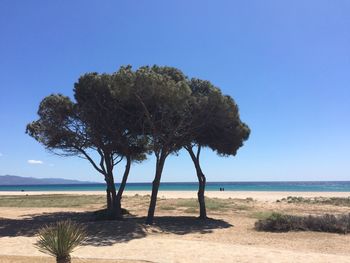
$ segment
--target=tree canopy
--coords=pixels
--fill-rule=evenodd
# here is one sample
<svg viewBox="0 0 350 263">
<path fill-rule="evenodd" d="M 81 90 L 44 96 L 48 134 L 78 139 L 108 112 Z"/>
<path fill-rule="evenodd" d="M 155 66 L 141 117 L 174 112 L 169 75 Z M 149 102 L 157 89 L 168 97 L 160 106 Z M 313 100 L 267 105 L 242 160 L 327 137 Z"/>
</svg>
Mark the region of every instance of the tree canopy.
<svg viewBox="0 0 350 263">
<path fill-rule="evenodd" d="M 199 184 L 198 199 L 200 206 L 200 218 L 205 219 L 206 215 L 205 200 L 204 195 L 206 180 L 205 176 L 201 168 L 200 161 L 201 147 L 208 147 L 222 156 L 236 155 L 238 149 L 242 146 L 244 141 L 248 139 L 250 132 L 249 127 L 240 120 L 238 106 L 230 96 L 223 95 L 220 90 L 213 85 L 208 81 L 197 79 L 192 79 L 188 81 L 192 92 L 193 102 L 191 123 L 192 125 L 191 142 L 184 147 L 188 152 L 195 166 L 196 171 Z M 193 148 L 197 148 L 196 154 Z"/>
<path fill-rule="evenodd" d="M 74 86 L 74 101 L 62 94 L 53 94 L 43 99 L 38 110 L 39 119 L 27 125 L 27 133 L 43 145 L 50 151 L 63 156 L 79 156 L 88 160 L 96 170 L 104 176 L 107 186 L 107 204 L 108 210 L 113 217 L 121 217 L 121 199 L 129 173 L 131 161 L 142 161 L 149 153 L 153 153 L 156 159 L 154 179 L 152 185 L 152 193 L 147 220 L 148 224 L 153 222 L 158 190 L 166 158 L 184 148 L 188 151 L 195 166 L 199 183 L 198 199 L 200 206 L 200 218 L 206 218 L 204 194 L 206 180 L 199 163 L 201 147 L 208 147 L 222 156 L 234 156 L 238 150 L 248 138 L 250 131 L 247 125 L 240 120 L 238 106 L 230 96 L 223 95 L 220 90 L 208 81 L 197 79 L 190 79 L 177 68 L 162 66 L 146 66 L 133 70 L 130 65 L 120 68 L 116 73 L 108 74 L 88 73 L 80 77 Z M 127 161 L 121 185 L 117 194 L 115 186 L 113 169 L 124 157 Z"/>
<path fill-rule="evenodd" d="M 50 151 L 63 156 L 79 156 L 88 160 L 97 171 L 103 175 L 107 185 L 107 206 L 112 217 L 121 217 L 121 207 L 120 202 L 132 160 L 142 161 L 146 156 L 147 148 L 146 137 L 139 136 L 131 131 L 132 122 L 128 113 L 123 108 L 128 98 L 124 93 L 128 87 L 124 84 L 127 79 L 126 68 L 122 68 L 117 72 L 111 75 L 93 73 L 85 74 L 75 83 L 74 94 L 76 102 L 72 102 L 68 97 L 58 94 L 51 95 L 43 99 L 38 110 L 39 119 L 27 125 L 27 133 L 41 143 Z M 125 157 L 127 161 L 122 183 L 117 195 L 114 182 L 113 168 Z"/>
</svg>

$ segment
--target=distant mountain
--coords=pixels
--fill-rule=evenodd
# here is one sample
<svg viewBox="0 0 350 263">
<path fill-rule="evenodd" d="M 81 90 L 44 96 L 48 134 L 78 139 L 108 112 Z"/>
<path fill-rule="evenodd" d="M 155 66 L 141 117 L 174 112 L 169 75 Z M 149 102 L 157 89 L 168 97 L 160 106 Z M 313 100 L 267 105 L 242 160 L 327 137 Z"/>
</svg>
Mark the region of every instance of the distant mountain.
<svg viewBox="0 0 350 263">
<path fill-rule="evenodd" d="M 57 178 L 41 178 L 25 177 L 9 175 L 2 175 L 4 176 L 0 176 L 0 185 L 38 185 L 59 184 L 92 184 L 95 182 L 72 180 Z"/>
</svg>

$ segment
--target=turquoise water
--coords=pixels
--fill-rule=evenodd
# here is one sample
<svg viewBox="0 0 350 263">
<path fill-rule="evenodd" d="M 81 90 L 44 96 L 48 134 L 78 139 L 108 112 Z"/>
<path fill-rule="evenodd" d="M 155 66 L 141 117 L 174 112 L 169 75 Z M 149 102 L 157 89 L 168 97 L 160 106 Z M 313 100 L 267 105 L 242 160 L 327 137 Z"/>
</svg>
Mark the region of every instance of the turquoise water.
<svg viewBox="0 0 350 263">
<path fill-rule="evenodd" d="M 282 191 L 317 192 L 350 192 L 350 181 L 329 181 L 327 182 L 324 181 L 320 182 L 208 182 L 206 188 L 207 191 L 218 191 L 220 187 L 223 188 L 227 191 Z M 106 189 L 105 184 L 73 184 L 69 185 L 30 185 L 0 186 L 0 191 L 69 191 L 102 191 Z M 195 182 L 185 183 L 161 183 L 160 190 L 167 191 L 192 191 L 197 190 L 199 184 Z M 125 190 L 140 191 L 151 191 L 152 183 L 128 183 Z M 118 189 L 118 184 L 115 185 Z"/>
</svg>

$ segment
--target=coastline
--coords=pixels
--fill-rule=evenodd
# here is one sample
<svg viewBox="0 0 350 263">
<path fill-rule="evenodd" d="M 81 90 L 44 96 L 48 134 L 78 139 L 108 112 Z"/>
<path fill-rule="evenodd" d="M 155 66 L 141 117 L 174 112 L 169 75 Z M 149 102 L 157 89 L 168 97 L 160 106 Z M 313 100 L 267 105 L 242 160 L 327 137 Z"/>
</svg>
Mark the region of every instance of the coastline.
<svg viewBox="0 0 350 263">
<path fill-rule="evenodd" d="M 259 201 L 275 201 L 279 199 L 285 198 L 289 196 L 295 196 L 307 198 L 318 197 L 350 197 L 350 192 L 304 192 L 282 191 L 223 191 L 225 192 L 217 191 L 206 191 L 205 196 L 212 198 L 220 198 L 224 199 L 233 198 L 243 199 L 247 198 L 251 198 L 255 199 Z M 22 191 L 0 191 L 0 196 L 9 195 L 23 195 L 21 196 L 30 195 L 52 195 L 57 194 L 80 195 L 105 195 L 105 191 Z M 197 198 L 197 191 L 158 191 L 158 198 L 175 198 Z M 150 195 L 152 191 L 138 191 L 126 190 L 123 195 L 127 196 L 142 195 L 140 196 Z"/>
</svg>

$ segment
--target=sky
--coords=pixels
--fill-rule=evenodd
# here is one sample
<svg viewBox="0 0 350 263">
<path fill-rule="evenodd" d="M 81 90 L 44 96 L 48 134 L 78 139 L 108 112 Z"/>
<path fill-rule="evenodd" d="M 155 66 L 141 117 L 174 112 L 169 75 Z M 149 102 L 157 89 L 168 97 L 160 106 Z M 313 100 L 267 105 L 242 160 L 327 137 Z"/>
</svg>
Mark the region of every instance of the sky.
<svg viewBox="0 0 350 263">
<path fill-rule="evenodd" d="M 231 95 L 239 106 L 241 118 L 251 129 L 250 138 L 234 157 L 222 158 L 207 149 L 202 152 L 201 164 L 208 181 L 280 181 L 303 180 L 350 180 L 350 1 L 345 0 L 247 1 L 164 0 L 86 1 L 40 1 L 1 0 L 0 8 L 0 176 L 5 174 L 43 178 L 54 177 L 103 182 L 103 177 L 85 160 L 74 157 L 65 158 L 52 155 L 41 145 L 25 133 L 26 124 L 36 119 L 38 106 L 44 97 L 53 93 L 61 93 L 72 97 L 73 83 L 85 72 L 113 73 L 122 65 L 131 65 L 135 68 L 144 65 L 167 65 L 179 68 L 188 76 L 209 80 L 226 94 Z M 187 181 L 196 181 L 195 170 L 187 153 L 181 151 L 178 156 L 172 156 L 167 159 L 162 178 L 162 182 Z M 151 182 L 154 176 L 155 160 L 151 156 L 144 163 L 132 165 L 129 182 Z M 125 166 L 122 162 L 116 169 L 115 177 L 118 182 Z"/>
</svg>

